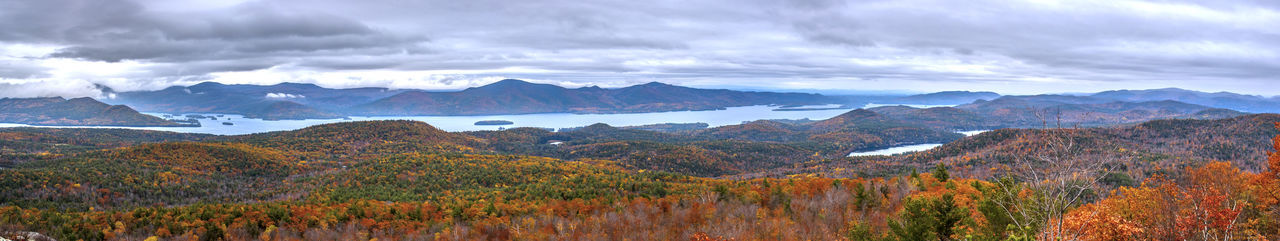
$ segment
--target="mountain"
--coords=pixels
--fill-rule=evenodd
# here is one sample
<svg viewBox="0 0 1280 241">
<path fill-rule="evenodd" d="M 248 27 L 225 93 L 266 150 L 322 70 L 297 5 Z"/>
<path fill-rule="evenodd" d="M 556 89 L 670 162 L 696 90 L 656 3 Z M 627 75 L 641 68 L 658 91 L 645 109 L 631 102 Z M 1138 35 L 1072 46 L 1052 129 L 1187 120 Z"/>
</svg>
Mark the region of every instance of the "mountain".
<svg viewBox="0 0 1280 241">
<path fill-rule="evenodd" d="M 1268 170 L 1266 159 L 1274 146 L 1271 138 L 1280 135 L 1280 114 L 1251 114 L 1221 119 L 1161 119 L 1120 126 L 1077 128 L 1022 129 L 1012 128 L 993 130 L 947 143 L 939 147 L 909 154 L 883 157 L 852 157 L 845 160 L 808 162 L 791 168 L 781 168 L 727 178 L 747 176 L 756 177 L 780 177 L 804 173 L 818 173 L 823 175 L 892 176 L 914 169 L 924 169 L 942 163 L 952 167 L 951 171 L 976 178 L 985 178 L 1002 175 L 1006 168 L 1017 160 L 1029 160 L 1049 156 L 1053 147 L 1071 146 L 1063 157 L 1098 161 L 1105 160 L 1113 161 L 1112 174 L 1123 179 L 1139 180 L 1158 175 L 1169 177 L 1172 171 L 1213 161 L 1222 161 L 1245 170 L 1258 171 Z"/>
<path fill-rule="evenodd" d="M 106 126 L 182 126 L 184 125 L 153 116 L 142 114 L 127 106 L 121 105 L 109 105 L 90 98 L 65 99 L 58 97 L 50 97 L 46 98 L 0 98 L 0 122 L 39 125 L 66 126 L 85 126 L 89 125 Z"/>
<path fill-rule="evenodd" d="M 189 86 L 176 86 L 154 91 L 113 92 L 104 88 L 108 92 L 115 94 L 116 98 L 105 100 L 117 104 L 125 104 L 143 111 L 171 113 L 215 113 L 240 114 L 250 118 L 287 119 L 337 118 L 349 115 L 468 115 L 545 113 L 556 112 L 579 113 L 622 113 L 718 109 L 737 106 L 774 104 L 793 105 L 842 103 L 842 99 L 813 94 L 736 91 L 720 89 L 700 89 L 677 86 L 655 82 L 622 88 L 608 89 L 593 86 L 573 89 L 547 84 L 539 84 L 513 79 L 507 79 L 483 86 L 448 92 L 434 92 L 418 90 L 397 90 L 382 88 L 329 89 L 311 84 L 285 83 L 267 86 L 255 85 L 227 85 L 214 82 L 207 82 Z"/>
<path fill-rule="evenodd" d="M 949 130 L 979 130 L 992 129 L 1001 125 L 988 116 L 982 115 L 976 112 L 952 107 L 918 108 L 903 106 L 885 106 L 881 107 L 871 108 L 869 110 L 889 117 L 907 122 Z"/>
<path fill-rule="evenodd" d="M 1254 113 L 1280 113 L 1280 99 L 1251 95 L 1245 95 L 1227 92 L 1212 93 L 1173 88 L 1164 89 L 1138 90 L 1118 90 L 1101 92 L 1090 96 L 1097 98 L 1119 101 L 1133 102 L 1171 100 L 1194 104 Z"/>
<path fill-rule="evenodd" d="M 546 113 L 555 112 L 584 113 L 623 113 L 720 109 L 726 107 L 773 104 L 815 104 L 836 103 L 840 100 L 814 94 L 759 92 L 748 92 L 718 89 L 700 89 L 677 86 L 655 82 L 616 89 L 589 87 L 570 89 L 554 85 L 529 83 L 521 80 L 507 79 L 483 86 L 471 88 L 456 92 L 438 92 L 410 91 L 355 107 L 352 114 L 367 115 L 472 115 Z"/>
<path fill-rule="evenodd" d="M 1138 240 L 1178 240 L 1142 232 L 1180 225 L 1183 213 L 1228 216 L 1216 228 L 1271 239 L 1280 236 L 1280 227 L 1257 225 L 1230 227 L 1229 223 L 1266 224 L 1280 213 L 1273 208 L 1280 155 L 1267 154 L 1280 148 L 1279 114 L 1260 114 L 1213 120 L 1168 119 L 1092 128 L 1002 129 L 956 140 L 935 149 L 895 156 L 844 157 L 839 145 L 850 140 L 923 140 L 942 131 L 871 110 L 854 110 L 826 120 L 791 123 L 760 121 L 724 127 L 668 133 L 597 125 L 555 132 L 537 128 L 517 128 L 501 131 L 445 132 L 417 121 L 367 121 L 320 125 L 299 130 L 236 136 L 192 135 L 139 130 L 20 128 L 0 128 L 0 161 L 15 153 L 38 158 L 0 166 L 0 238 L 20 240 L 47 235 L 60 240 L 133 240 L 154 239 L 199 240 L 390 240 L 413 239 L 507 240 L 581 239 L 698 240 L 843 240 L 850 236 L 892 239 L 902 225 L 934 225 L 942 218 L 953 220 L 974 239 L 995 240 L 1020 234 L 1007 228 L 1017 214 L 998 205 L 1075 198 L 1041 194 L 1033 185 L 1082 182 L 1083 201 L 1059 210 L 1073 232 L 1086 223 L 1117 224 Z M 1113 102 L 1075 98 L 1007 99 L 985 107 L 920 109 L 897 107 L 880 109 L 898 114 L 926 110 L 938 116 L 986 116 L 969 110 L 1015 110 L 1002 102 L 1033 103 L 1034 108 L 1121 113 L 1128 111 L 1238 113 L 1173 101 Z M 931 228 L 913 228 L 912 234 L 938 232 Z M 1092 161 L 1108 161 L 1102 168 L 1091 168 Z M 1115 236 L 1087 237 L 1091 240 L 1110 240 Z M 781 140 L 769 135 L 795 135 Z"/>
<path fill-rule="evenodd" d="M 992 100 L 1001 97 L 999 93 L 989 92 L 952 91 L 940 92 L 914 95 L 896 98 L 894 104 L 910 104 L 933 105 L 956 105 L 970 103 L 979 100 Z"/>
<path fill-rule="evenodd" d="M 1125 127 L 1105 127 L 1069 130 L 1053 129 L 1043 130 L 1021 129 L 1003 129 L 949 143 L 931 151 L 910 155 L 905 158 L 914 161 L 935 160 L 950 161 L 1003 163 L 1023 155 L 1033 155 L 1035 151 L 1042 149 L 1048 136 L 1069 133 L 1081 147 L 1071 155 L 1107 154 L 1112 155 L 1128 155 L 1128 159 L 1122 159 L 1131 169 L 1149 171 L 1162 167 L 1152 163 L 1161 159 L 1183 165 L 1187 162 L 1202 162 L 1210 160 L 1231 161 L 1237 166 L 1245 169 L 1260 170 L 1267 168 L 1259 160 L 1266 159 L 1268 151 L 1272 151 L 1271 138 L 1280 133 L 1276 125 L 1280 120 L 1280 114 L 1255 114 L 1222 119 L 1203 120 L 1183 119 L 1156 120 Z M 976 167 L 989 166 L 985 163 L 968 163 Z"/>
<path fill-rule="evenodd" d="M 1007 127 L 1039 127 L 1063 125 L 1098 126 L 1140 122 L 1159 119 L 1178 118 L 1225 118 L 1244 114 L 1236 112 L 1217 110 L 1211 107 L 1169 100 L 1138 102 L 1124 102 L 1081 96 L 1042 95 L 1038 96 L 1007 96 L 991 101 L 981 101 L 959 106 L 957 108 L 977 113 L 992 119 L 992 123 L 1001 123 Z M 1199 114 L 1214 114 L 1210 116 L 1203 116 Z"/>
<path fill-rule="evenodd" d="M 901 106 L 890 106 L 873 108 L 869 110 L 900 120 L 938 128 L 953 130 L 986 130 L 1002 128 L 1030 128 L 1083 126 L 1087 127 L 1129 124 L 1161 119 L 1215 119 L 1235 117 L 1246 114 L 1237 111 L 1168 100 L 1136 102 L 1126 102 L 1088 96 L 1050 95 L 1034 95 L 1032 96 L 1005 96 L 991 100 L 979 100 L 972 103 L 951 107 L 928 108 L 924 109 Z"/>
<path fill-rule="evenodd" d="M 256 85 L 227 85 L 214 82 L 206 82 L 190 86 L 177 86 L 155 91 L 116 92 L 116 98 L 105 100 L 118 104 L 126 104 L 144 111 L 180 114 L 185 113 L 213 113 L 240 114 L 250 118 L 277 119 L 305 119 L 338 118 L 345 116 L 341 112 L 352 105 L 363 103 L 396 94 L 403 91 L 377 88 L 330 89 L 310 84 L 284 83 L 266 86 Z"/>
<path fill-rule="evenodd" d="M 227 137 L 229 141 L 243 142 L 271 148 L 284 150 L 311 158 L 326 160 L 357 159 L 368 156 L 409 152 L 438 152 L 442 151 L 463 152 L 470 152 L 476 148 L 484 148 L 484 140 L 470 136 L 440 130 L 426 123 L 417 121 L 389 120 L 387 121 L 373 121 L 343 122 L 311 126 L 300 130 L 275 132 Z"/>
</svg>

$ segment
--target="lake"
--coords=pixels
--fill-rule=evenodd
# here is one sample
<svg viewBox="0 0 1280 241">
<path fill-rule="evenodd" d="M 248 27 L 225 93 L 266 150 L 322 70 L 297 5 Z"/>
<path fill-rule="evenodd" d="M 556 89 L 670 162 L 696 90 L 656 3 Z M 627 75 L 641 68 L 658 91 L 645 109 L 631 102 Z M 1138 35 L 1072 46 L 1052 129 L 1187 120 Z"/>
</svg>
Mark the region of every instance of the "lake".
<svg viewBox="0 0 1280 241">
<path fill-rule="evenodd" d="M 928 143 L 926 144 L 917 144 L 893 147 L 884 149 L 862 152 L 855 152 L 847 155 L 851 157 L 856 156 L 893 155 L 914 152 L 924 151 L 944 145 L 940 143 Z M 972 136 L 991 131 L 989 130 L 974 130 L 972 131 L 959 131 L 955 132 L 968 136 Z"/>
<path fill-rule="evenodd" d="M 911 145 L 901 146 L 878 150 L 869 151 L 865 152 L 857 152 L 851 153 L 847 156 L 861 156 L 890 155 L 900 154 L 904 153 L 922 151 L 931 149 L 943 145 L 941 144 L 917 144 Z"/>
<path fill-rule="evenodd" d="M 236 135 L 278 131 L 295 130 L 315 125 L 341 122 L 379 120 L 412 120 L 425 122 L 443 130 L 452 132 L 461 131 L 496 130 L 503 128 L 525 127 L 560 128 L 580 127 L 598 123 L 603 123 L 615 126 L 630 126 L 665 123 L 706 123 L 713 127 L 738 124 L 745 122 L 766 119 L 799 119 L 824 120 L 850 111 L 853 109 L 831 109 L 839 105 L 821 105 L 790 107 L 761 105 L 757 106 L 731 107 L 720 110 L 662 112 L 644 113 L 598 114 L 549 113 L 537 114 L 457 116 L 396 116 L 352 117 L 344 119 L 269 120 L 245 118 L 241 115 L 209 113 L 194 113 L 172 114 L 179 117 L 189 114 L 209 116 L 223 115 L 216 120 L 200 118 L 201 127 L 126 127 L 104 126 L 37 126 L 21 124 L 0 123 L 0 128 L 9 127 L 97 128 L 122 128 L 225 135 Z M 931 149 L 941 145 L 941 143 L 928 143 L 894 147 L 878 150 L 850 153 L 850 156 L 892 155 Z M 476 121 L 499 120 L 513 121 L 512 125 L 475 125 Z M 969 137 L 989 130 L 957 131 Z M 868 104 L 863 108 L 872 108 L 882 106 L 896 106 L 902 104 Z M 158 117 L 165 117 L 165 113 L 143 112 Z M 940 107 L 944 106 L 904 105 L 919 108 Z M 780 109 L 793 109 L 789 111 L 774 111 Z M 227 121 L 232 125 L 223 125 Z"/>
<path fill-rule="evenodd" d="M 225 114 L 216 121 L 205 118 L 199 119 L 201 127 L 161 127 L 55 126 L 59 128 L 123 128 L 226 135 L 234 135 L 278 131 L 294 130 L 320 124 L 354 121 L 381 120 L 413 120 L 425 122 L 443 130 L 454 131 L 497 130 L 501 128 L 527 127 L 560 128 L 580 127 L 602 122 L 614 126 L 628 126 L 667 123 L 706 123 L 713 127 L 737 124 L 747 121 L 766 119 L 799 119 L 824 120 L 847 112 L 853 109 L 828 109 L 816 110 L 772 111 L 780 106 L 755 106 L 733 107 L 720 110 L 609 114 L 582 114 L 560 113 L 506 115 L 454 116 L 398 116 L 352 117 L 348 120 L 340 119 L 268 120 L 245 118 L 240 115 Z M 483 120 L 502 120 L 513 121 L 512 125 L 480 126 L 474 124 Z M 33 125 L 15 124 L 0 124 L 0 127 L 29 127 Z M 196 114 L 210 116 L 221 115 L 216 113 L 185 113 L 177 116 Z M 151 115 L 163 117 L 165 113 L 144 113 Z M 806 106 L 806 108 L 830 106 L 828 105 Z M 228 121 L 233 125 L 223 125 Z"/>
<path fill-rule="evenodd" d="M 872 108 L 890 106 L 903 106 L 915 108 L 924 109 L 940 107 L 954 107 L 958 105 L 933 105 L 911 104 L 884 104 L 870 103 L 862 107 L 867 109 Z"/>
</svg>

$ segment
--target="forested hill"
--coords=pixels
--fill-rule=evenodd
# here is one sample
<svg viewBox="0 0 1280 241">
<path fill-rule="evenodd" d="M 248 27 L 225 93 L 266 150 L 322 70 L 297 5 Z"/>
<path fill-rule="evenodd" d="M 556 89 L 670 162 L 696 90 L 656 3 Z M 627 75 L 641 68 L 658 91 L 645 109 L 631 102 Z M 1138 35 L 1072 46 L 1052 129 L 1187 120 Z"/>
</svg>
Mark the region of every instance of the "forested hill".
<svg viewBox="0 0 1280 241">
<path fill-rule="evenodd" d="M 760 92 L 748 92 L 718 89 L 700 89 L 670 85 L 656 82 L 614 89 L 591 87 L 571 89 L 549 84 L 537 84 L 511 78 L 483 86 L 470 88 L 457 92 L 440 92 L 410 91 L 358 106 L 351 112 L 362 115 L 464 115 L 509 114 L 563 112 L 570 113 L 611 113 L 707 110 L 738 106 L 777 104 L 787 105 L 840 103 L 839 99 L 814 94 Z"/>
<path fill-rule="evenodd" d="M 221 136 L 113 129 L 0 128 L 0 237 L 30 236 L 34 232 L 63 240 L 284 240 L 523 239 L 758 240 L 909 240 L 922 236 L 994 240 L 1032 237 L 1048 239 L 1065 235 L 1090 239 L 1178 240 L 1195 235 L 1234 232 L 1252 237 L 1280 238 L 1280 225 L 1272 225 L 1280 200 L 1280 153 L 1279 130 L 1280 114 L 1262 114 L 1212 120 L 1183 119 L 1150 121 L 1134 125 L 1090 128 L 1002 129 L 958 140 L 929 151 L 893 156 L 844 157 L 851 145 L 870 146 L 924 138 L 957 138 L 955 134 L 859 109 L 825 121 L 789 123 L 765 121 L 701 130 L 658 132 L 597 125 L 557 132 L 534 128 L 471 132 L 446 132 L 417 121 L 376 121 L 324 124 L 299 130 L 236 136 Z M 1180 221 L 1199 217 L 1219 220 L 1209 224 Z M 1036 209 L 1050 200 L 1063 208 Z M 1163 229 L 1171 225 L 1197 229 Z M 1232 220 L 1250 225 L 1227 225 Z M 789 138 L 772 138 L 782 132 Z"/>
<path fill-rule="evenodd" d="M 1004 128 L 1090 127 L 1124 125 L 1164 119 L 1217 119 L 1234 117 L 1247 114 L 1242 112 L 1193 104 L 1170 100 L 1135 102 L 1124 102 L 1084 96 L 1039 95 L 1035 96 L 1006 96 L 991 100 L 979 100 L 972 103 L 951 107 L 917 108 L 902 106 L 889 106 L 873 108 L 869 110 L 903 121 L 932 127 L 955 130 L 988 130 Z"/>
<path fill-rule="evenodd" d="M 826 173 L 830 175 L 892 175 L 914 169 L 923 169 L 941 162 L 955 167 L 953 171 L 976 177 L 988 177 L 999 174 L 1001 169 L 1019 160 L 1035 159 L 1045 154 L 1047 145 L 1068 140 L 1073 144 L 1070 157 L 1083 159 L 1102 158 L 1116 161 L 1117 174 L 1136 180 L 1163 174 L 1181 167 L 1211 161 L 1228 161 L 1239 168 L 1256 171 L 1268 169 L 1260 160 L 1266 159 L 1273 146 L 1268 137 L 1280 135 L 1275 123 L 1280 123 L 1280 114 L 1255 114 L 1231 118 L 1207 120 L 1189 119 L 1156 120 L 1128 126 L 1084 128 L 1018 129 L 1000 129 L 965 138 L 926 151 L 890 157 L 863 157 L 829 161 L 793 170 L 774 170 L 773 176 L 811 172 Z M 854 173 L 832 173 L 833 170 L 849 171 Z"/>
<path fill-rule="evenodd" d="M 466 115 L 544 113 L 553 112 L 582 113 L 617 113 L 695 110 L 708 110 L 739 106 L 776 104 L 783 105 L 826 104 L 843 104 L 846 99 L 812 94 L 740 91 L 720 89 L 701 89 L 677 86 L 655 82 L 621 88 L 602 88 L 596 87 L 568 88 L 547 84 L 537 84 L 515 79 L 508 79 L 486 85 L 458 91 L 434 91 L 373 88 L 332 89 L 309 84 L 284 83 L 273 85 L 227 85 L 209 82 L 188 86 L 175 86 L 160 90 L 117 92 L 116 98 L 107 100 L 113 103 L 130 105 L 141 110 L 170 113 L 217 113 L 240 114 L 253 118 L 277 119 L 335 118 L 350 115 Z"/>
<path fill-rule="evenodd" d="M 127 106 L 121 105 L 109 105 L 87 97 L 68 99 L 57 97 L 47 98 L 0 98 L 0 123 L 15 123 L 37 125 L 60 126 L 180 126 L 183 125 L 154 116 L 142 114 Z"/>
</svg>

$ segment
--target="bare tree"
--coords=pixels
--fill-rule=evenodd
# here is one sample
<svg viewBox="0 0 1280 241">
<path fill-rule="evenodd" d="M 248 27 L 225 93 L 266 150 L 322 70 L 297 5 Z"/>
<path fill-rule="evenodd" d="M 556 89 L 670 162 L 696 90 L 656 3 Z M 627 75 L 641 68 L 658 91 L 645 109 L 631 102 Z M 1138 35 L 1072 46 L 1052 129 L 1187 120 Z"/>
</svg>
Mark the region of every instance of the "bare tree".
<svg viewBox="0 0 1280 241">
<path fill-rule="evenodd" d="M 1070 209 L 1086 202 L 1090 194 L 1095 194 L 1099 181 L 1109 170 L 1110 164 L 1121 158 L 1112 154 L 1100 153 L 1089 153 L 1078 141 L 1083 131 L 1079 129 L 1058 129 L 1033 130 L 1035 134 L 1022 136 L 1022 138 L 1035 138 L 1038 144 L 1033 154 L 1015 159 L 1011 165 L 1007 167 L 1007 175 L 996 182 L 996 190 L 1001 197 L 994 200 L 1020 228 L 1030 227 L 1041 231 L 1035 234 L 1038 240 L 1074 240 L 1074 236 L 1063 229 L 1063 218 Z"/>
</svg>

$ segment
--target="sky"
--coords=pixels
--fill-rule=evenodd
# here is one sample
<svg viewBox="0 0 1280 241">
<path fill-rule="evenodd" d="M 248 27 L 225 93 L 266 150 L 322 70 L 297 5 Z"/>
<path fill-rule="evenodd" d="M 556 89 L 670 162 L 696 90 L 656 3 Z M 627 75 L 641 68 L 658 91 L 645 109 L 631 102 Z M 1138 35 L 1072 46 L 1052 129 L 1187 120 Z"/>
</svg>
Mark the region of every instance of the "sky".
<svg viewBox="0 0 1280 241">
<path fill-rule="evenodd" d="M 512 78 L 572 87 L 590 86 L 619 87 L 654 81 L 696 87 L 787 90 L 931 92 L 949 90 L 980 90 L 1011 94 L 1055 93 L 1175 87 L 1206 91 L 1224 91 L 1269 96 L 1280 94 L 1280 2 L 1272 0 L 848 0 L 587 0 L 426 0 L 263 0 L 259 1 L 127 0 L 0 0 L 0 97 L 75 96 L 101 97 L 103 86 L 118 91 L 153 90 L 208 81 L 235 84 L 313 83 L 330 88 L 371 87 L 442 90 L 460 89 Z"/>
</svg>

